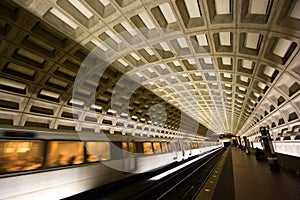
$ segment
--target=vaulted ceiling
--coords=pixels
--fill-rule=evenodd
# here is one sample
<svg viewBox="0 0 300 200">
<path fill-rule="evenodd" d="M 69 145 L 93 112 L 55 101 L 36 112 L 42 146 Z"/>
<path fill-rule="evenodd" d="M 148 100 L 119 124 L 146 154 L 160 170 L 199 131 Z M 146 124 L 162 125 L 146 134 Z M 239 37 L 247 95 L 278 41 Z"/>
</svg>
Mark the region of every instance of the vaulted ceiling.
<svg viewBox="0 0 300 200">
<path fill-rule="evenodd" d="M 208 132 L 248 135 L 257 134 L 259 126 L 268 126 L 277 134 L 298 130 L 300 125 L 300 97 L 299 93 L 300 83 L 300 1 L 294 0 L 167 0 L 158 1 L 148 0 L 135 1 L 131 0 L 16 0 L 0 2 L 0 31 L 1 71 L 0 84 L 1 124 L 17 126 L 39 126 L 52 129 L 97 129 L 98 121 L 91 113 L 100 108 L 106 113 L 116 109 L 118 117 L 122 113 L 127 113 L 136 120 L 142 122 L 152 121 L 169 128 L 193 132 L 193 126 L 199 126 L 196 131 L 204 135 Z M 74 125 L 73 116 L 80 121 L 80 125 Z"/>
</svg>

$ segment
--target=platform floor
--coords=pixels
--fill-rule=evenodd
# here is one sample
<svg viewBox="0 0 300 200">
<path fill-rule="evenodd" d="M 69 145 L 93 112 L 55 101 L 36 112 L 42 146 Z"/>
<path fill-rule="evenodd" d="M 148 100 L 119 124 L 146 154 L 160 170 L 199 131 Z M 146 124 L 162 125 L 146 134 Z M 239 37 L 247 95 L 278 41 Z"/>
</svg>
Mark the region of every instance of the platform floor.
<svg viewBox="0 0 300 200">
<path fill-rule="evenodd" d="M 254 155 L 248 155 L 240 149 L 231 146 L 231 151 L 232 155 L 227 157 L 229 160 L 232 156 L 233 176 L 234 188 L 235 196 L 235 200 L 300 200 L 300 176 L 286 171 L 276 172 L 271 171 L 267 162 L 265 161 L 257 161 Z"/>
</svg>

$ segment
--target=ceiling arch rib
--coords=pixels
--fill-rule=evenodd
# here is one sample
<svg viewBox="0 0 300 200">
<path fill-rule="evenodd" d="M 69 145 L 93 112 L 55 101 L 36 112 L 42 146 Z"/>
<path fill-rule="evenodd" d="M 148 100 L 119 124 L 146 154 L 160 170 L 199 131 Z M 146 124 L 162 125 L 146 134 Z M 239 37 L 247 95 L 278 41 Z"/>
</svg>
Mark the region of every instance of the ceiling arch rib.
<svg viewBox="0 0 300 200">
<path fill-rule="evenodd" d="M 241 1 L 228 0 L 220 1 L 209 0 L 205 1 L 189 1 L 183 0 L 156 2 L 148 1 L 106 1 L 100 0 L 93 4 L 88 0 L 29 1 L 14 1 L 59 30 L 64 30 L 63 34 L 59 33 L 46 37 L 51 39 L 51 44 L 60 48 L 65 52 L 72 50 L 58 62 L 63 67 L 53 68 L 53 57 L 57 56 L 51 47 L 38 42 L 32 37 L 26 38 L 22 44 L 31 50 L 33 43 L 44 48 L 47 56 L 34 56 L 21 47 L 6 58 L 26 60 L 29 66 L 21 72 L 29 77 L 35 72 L 37 77 L 45 77 L 42 83 L 51 88 L 55 86 L 57 92 L 50 92 L 43 88 L 42 96 L 46 94 L 47 98 L 64 98 L 61 91 L 70 89 L 80 63 L 87 54 L 97 46 L 99 54 L 115 61 L 111 64 L 122 73 L 130 72 L 135 74 L 135 78 L 146 84 L 146 88 L 150 90 L 172 105 L 182 110 L 208 128 L 216 132 L 228 132 L 241 135 L 250 135 L 257 132 L 257 127 L 263 125 L 270 126 L 274 132 L 279 132 L 287 127 L 291 131 L 299 122 L 299 60 L 299 26 L 300 20 L 297 14 L 298 4 L 296 0 L 287 2 L 272 0 L 265 0 L 261 3 L 253 0 Z M 37 34 L 44 33 L 40 24 L 32 29 L 29 22 L 27 29 Z M 17 19 L 17 11 L 9 8 L 9 23 Z M 50 77 L 57 74 L 62 75 L 69 80 L 63 84 L 57 79 Z M 17 71 L 21 69 L 10 64 L 4 69 Z M 4 19 L 2 31 L 8 31 L 9 24 Z M 109 98 L 101 95 L 99 102 L 107 102 Z M 35 66 L 42 68 L 41 72 L 36 70 L 26 70 Z M 117 79 L 119 72 L 115 71 L 112 77 Z M 101 94 L 108 94 L 112 93 L 103 89 Z M 178 98 L 185 97 L 179 106 Z M 108 81 L 110 77 L 102 77 L 103 81 Z M 78 42 L 82 47 L 77 46 L 72 40 Z M 23 90 L 20 84 L 16 90 Z M 7 86 L 9 81 L 3 79 Z M 148 65 L 146 69 L 140 66 Z M 62 39 L 65 37 L 73 40 Z M 68 48 L 68 42 L 72 43 Z M 171 29 L 176 31 L 167 31 Z"/>
</svg>

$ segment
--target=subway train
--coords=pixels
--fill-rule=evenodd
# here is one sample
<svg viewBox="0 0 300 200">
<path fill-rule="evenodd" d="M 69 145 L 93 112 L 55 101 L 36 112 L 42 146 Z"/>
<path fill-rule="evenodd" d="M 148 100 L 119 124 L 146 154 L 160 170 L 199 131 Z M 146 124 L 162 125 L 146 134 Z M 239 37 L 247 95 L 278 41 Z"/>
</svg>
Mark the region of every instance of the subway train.
<svg viewBox="0 0 300 200">
<path fill-rule="evenodd" d="M 207 154 L 216 149 L 221 148 L 221 144 L 217 142 L 201 141 L 191 137 L 181 136 L 170 138 L 148 137 L 140 137 L 129 135 L 105 133 L 81 133 L 38 131 L 0 130 L 0 182 L 1 188 L 0 199 L 42 199 L 60 199 L 128 177 L 137 173 L 141 173 L 154 170 L 175 162 L 179 162 L 190 157 L 194 156 Z"/>
</svg>

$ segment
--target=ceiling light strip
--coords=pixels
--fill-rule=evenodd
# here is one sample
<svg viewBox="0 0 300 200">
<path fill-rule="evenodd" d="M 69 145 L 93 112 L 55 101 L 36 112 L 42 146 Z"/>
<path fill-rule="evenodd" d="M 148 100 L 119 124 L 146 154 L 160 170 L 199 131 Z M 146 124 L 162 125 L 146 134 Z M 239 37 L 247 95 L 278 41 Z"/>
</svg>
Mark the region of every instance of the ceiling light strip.
<svg viewBox="0 0 300 200">
<path fill-rule="evenodd" d="M 242 66 L 247 69 L 250 69 L 250 71 L 253 67 L 253 61 L 246 60 L 242 60 Z"/>
<path fill-rule="evenodd" d="M 204 57 L 204 62 L 207 64 L 213 64 L 212 59 L 211 57 Z"/>
<path fill-rule="evenodd" d="M 40 91 L 40 95 L 46 96 L 57 99 L 60 97 L 60 94 L 47 90 L 43 89 Z"/>
<path fill-rule="evenodd" d="M 137 15 L 141 18 L 141 19 L 148 29 L 154 29 L 155 27 L 154 23 L 152 21 L 149 16 L 146 12 L 143 12 Z"/>
<path fill-rule="evenodd" d="M 171 49 L 167 43 L 168 42 L 161 42 L 159 43 L 161 47 L 162 47 L 164 51 L 171 51 Z"/>
<path fill-rule="evenodd" d="M 133 37 L 137 35 L 137 33 L 131 25 L 126 21 L 122 22 L 121 24 L 132 37 L 133 35 Z"/>
<path fill-rule="evenodd" d="M 255 14 L 266 15 L 268 11 L 269 1 L 270 0 L 251 0 L 250 3 L 250 12 L 251 14 Z"/>
<path fill-rule="evenodd" d="M 109 5 L 110 3 L 110 1 L 108 0 L 99 0 L 101 4 L 105 7 Z"/>
<path fill-rule="evenodd" d="M 134 59 L 138 61 L 142 59 L 135 53 L 133 52 L 129 54 L 134 58 Z"/>
<path fill-rule="evenodd" d="M 26 86 L 26 84 L 25 84 L 11 80 L 3 78 L 0 77 L 0 84 L 3 85 L 10 87 L 16 88 L 18 89 L 25 90 Z"/>
<path fill-rule="evenodd" d="M 297 0 L 292 10 L 293 11 L 291 11 L 289 16 L 293 18 L 300 19 L 300 0 Z"/>
<path fill-rule="evenodd" d="M 154 51 L 149 47 L 146 47 L 144 48 L 147 53 L 151 56 L 155 55 Z"/>
<path fill-rule="evenodd" d="M 90 19 L 93 15 L 93 13 L 88 10 L 80 1 L 76 0 L 68 0 L 75 8 L 83 14 L 86 18 Z"/>
<path fill-rule="evenodd" d="M 117 61 L 123 65 L 126 66 L 128 66 L 128 62 L 127 64 L 122 58 L 119 58 Z"/>
<path fill-rule="evenodd" d="M 246 33 L 246 43 L 245 45 L 247 48 L 256 49 L 258 48 L 258 46 L 260 38 L 260 34 L 254 33 Z"/>
<path fill-rule="evenodd" d="M 55 8 L 51 8 L 50 11 L 51 13 L 60 19 L 65 23 L 71 27 L 73 29 L 77 29 L 78 27 L 78 25 L 70 19 L 64 14 L 60 11 Z"/>
<path fill-rule="evenodd" d="M 226 14 L 230 14 L 230 5 L 231 1 L 229 0 L 215 0 L 216 14 L 219 15 Z"/>
<path fill-rule="evenodd" d="M 114 34 L 111 30 L 108 30 L 104 32 L 113 40 L 118 44 L 121 44 L 122 42 L 122 40 Z"/>
<path fill-rule="evenodd" d="M 222 64 L 227 65 L 231 65 L 232 63 L 231 58 L 229 57 L 222 57 Z"/>
<path fill-rule="evenodd" d="M 198 39 L 198 44 L 201 46 L 208 46 L 208 43 L 207 38 L 205 34 L 198 34 L 200 35 L 196 35 L 197 41 Z"/>
<path fill-rule="evenodd" d="M 166 20 L 168 24 L 174 23 L 177 22 L 176 18 L 169 3 L 165 3 L 160 5 L 159 6 L 159 7 L 164 16 L 164 17 Z"/>
<path fill-rule="evenodd" d="M 231 32 L 220 32 L 219 34 L 220 40 L 220 44 L 223 46 L 231 46 L 230 33 Z"/>
<path fill-rule="evenodd" d="M 109 49 L 99 42 L 98 40 L 92 39 L 91 42 L 99 48 L 103 50 L 105 52 L 107 52 Z"/>
<path fill-rule="evenodd" d="M 273 51 L 273 53 L 283 58 L 284 57 L 286 53 L 289 49 L 292 43 L 292 41 L 286 39 L 280 38 L 277 43 Z"/>
<path fill-rule="evenodd" d="M 198 5 L 198 1 L 196 0 L 184 0 L 188 13 L 190 17 L 190 18 L 194 18 L 201 17 L 201 13 Z"/>
</svg>

